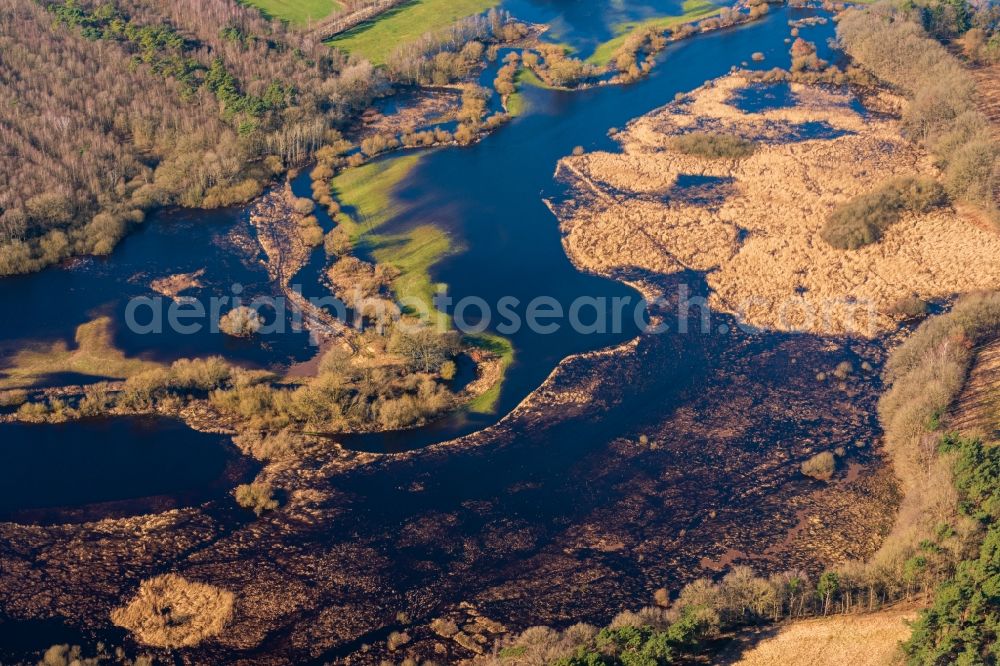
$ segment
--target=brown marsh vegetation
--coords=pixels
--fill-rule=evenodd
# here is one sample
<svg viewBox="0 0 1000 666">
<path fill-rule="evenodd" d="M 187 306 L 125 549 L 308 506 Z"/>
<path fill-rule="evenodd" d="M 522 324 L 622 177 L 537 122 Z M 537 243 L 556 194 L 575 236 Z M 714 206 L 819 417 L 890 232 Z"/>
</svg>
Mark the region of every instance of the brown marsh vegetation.
<svg viewBox="0 0 1000 666">
<path fill-rule="evenodd" d="M 235 598 L 232 592 L 202 583 L 190 581 L 176 574 L 166 574 L 143 581 L 135 597 L 125 606 L 114 610 L 111 614 L 112 621 L 117 625 L 127 629 L 143 644 L 157 647 L 172 648 L 191 646 L 222 632 L 232 616 Z"/>
</svg>

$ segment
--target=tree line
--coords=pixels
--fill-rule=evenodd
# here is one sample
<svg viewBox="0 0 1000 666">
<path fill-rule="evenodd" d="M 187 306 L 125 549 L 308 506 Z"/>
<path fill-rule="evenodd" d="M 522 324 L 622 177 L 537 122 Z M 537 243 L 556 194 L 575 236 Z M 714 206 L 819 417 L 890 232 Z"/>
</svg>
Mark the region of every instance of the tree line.
<svg viewBox="0 0 1000 666">
<path fill-rule="evenodd" d="M 529 32 L 529 28 L 524 24 L 513 19 L 507 11 L 493 9 L 483 15 L 475 15 L 458 20 L 445 30 L 426 33 L 417 40 L 398 46 L 388 58 L 387 66 L 388 74 L 393 81 L 408 84 L 435 85 L 445 85 L 464 78 L 482 64 L 486 45 L 495 46 L 523 39 Z"/>
<path fill-rule="evenodd" d="M 772 622 L 840 613 L 870 612 L 901 600 L 932 594 L 933 604 L 917 619 L 912 636 L 903 646 L 908 663 L 918 666 L 952 663 L 989 663 L 997 657 L 1000 622 L 1000 448 L 945 431 L 941 416 L 961 390 L 974 358 L 974 348 L 1000 334 L 1000 294 L 983 294 L 962 298 L 950 312 L 929 319 L 891 355 L 884 374 L 889 389 L 880 401 L 879 410 L 892 463 L 904 486 L 905 496 L 896 526 L 874 558 L 814 572 L 790 571 L 763 576 L 744 566 L 735 566 L 718 581 L 703 577 L 685 585 L 673 599 L 665 587 L 655 591 L 652 606 L 620 613 L 604 628 L 579 623 L 561 631 L 546 627 L 533 627 L 501 644 L 495 653 L 481 661 L 506 665 L 557 664 L 561 666 L 634 665 L 653 666 L 687 662 L 723 633 Z"/>
<path fill-rule="evenodd" d="M 966 68 L 937 41 L 929 36 L 922 24 L 923 17 L 952 12 L 955 3 L 948 0 L 941 11 L 916 7 L 904 11 L 883 2 L 864 11 L 852 10 L 843 15 L 838 26 L 838 37 L 852 58 L 878 78 L 896 87 L 910 99 L 903 114 L 902 125 L 906 135 L 924 146 L 933 154 L 944 173 L 944 183 L 952 199 L 970 203 L 988 212 L 1000 224 L 1000 215 L 996 195 L 1000 187 L 1000 146 L 993 138 L 990 123 L 976 107 L 976 83 Z"/>
</svg>

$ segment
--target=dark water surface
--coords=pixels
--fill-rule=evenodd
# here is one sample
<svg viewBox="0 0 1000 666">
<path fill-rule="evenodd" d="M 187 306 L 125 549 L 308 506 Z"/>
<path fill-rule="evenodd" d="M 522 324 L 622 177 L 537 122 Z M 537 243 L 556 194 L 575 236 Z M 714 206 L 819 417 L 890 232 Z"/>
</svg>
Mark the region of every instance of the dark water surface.
<svg viewBox="0 0 1000 666">
<path fill-rule="evenodd" d="M 0 519 L 22 522 L 74 522 L 91 518 L 159 511 L 196 504 L 226 491 L 250 473 L 255 466 L 241 459 L 226 437 L 196 432 L 174 418 L 127 417 L 85 420 L 61 424 L 0 424 Z"/>
</svg>

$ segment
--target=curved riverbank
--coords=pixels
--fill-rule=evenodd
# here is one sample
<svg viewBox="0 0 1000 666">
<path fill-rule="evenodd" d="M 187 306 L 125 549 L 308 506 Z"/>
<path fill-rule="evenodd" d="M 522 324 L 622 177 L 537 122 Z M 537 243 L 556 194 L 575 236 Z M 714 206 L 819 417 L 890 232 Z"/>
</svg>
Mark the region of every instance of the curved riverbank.
<svg viewBox="0 0 1000 666">
<path fill-rule="evenodd" d="M 949 207 L 921 214 L 907 214 L 878 242 L 857 250 L 834 249 L 819 236 L 833 207 L 897 176 L 937 174 L 932 158 L 902 136 L 896 120 L 859 112 L 850 94 L 794 83 L 779 106 L 746 113 L 738 108 L 740 93 L 761 89 L 741 75 L 730 75 L 636 121 L 615 137 L 622 147 L 622 153 L 597 152 L 562 160 L 556 173 L 572 186 L 568 200 L 557 207 L 568 253 L 581 268 L 605 274 L 632 268 L 667 274 L 688 270 L 704 272 L 711 290 L 710 307 L 738 315 L 746 324 L 766 329 L 874 337 L 893 330 L 906 315 L 894 309 L 908 298 L 939 302 L 954 294 L 1000 286 L 1000 271 L 993 258 L 1000 255 L 1000 239 L 973 218 Z M 696 132 L 713 132 L 757 143 L 753 154 L 739 159 L 702 157 L 682 153 L 671 144 L 675 137 Z"/>
</svg>

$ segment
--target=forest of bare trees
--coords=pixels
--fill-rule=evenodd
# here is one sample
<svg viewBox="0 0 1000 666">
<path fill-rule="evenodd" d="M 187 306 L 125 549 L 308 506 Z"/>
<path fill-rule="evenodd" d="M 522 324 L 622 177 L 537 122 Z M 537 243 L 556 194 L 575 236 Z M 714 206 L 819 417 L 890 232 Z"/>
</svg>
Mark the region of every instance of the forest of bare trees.
<svg viewBox="0 0 1000 666">
<path fill-rule="evenodd" d="M 218 206 L 243 201 L 259 192 L 266 181 L 288 165 L 304 161 L 325 139 L 328 131 L 341 124 L 385 90 L 382 76 L 365 61 L 355 61 L 229 0 L 178 0 L 167 4 L 148 0 L 117 0 L 116 4 L 69 0 L 10 0 L 0 5 L 0 139 L 0 275 L 34 270 L 76 253 L 108 253 L 130 224 L 142 220 L 145 211 L 159 205 Z"/>
</svg>

